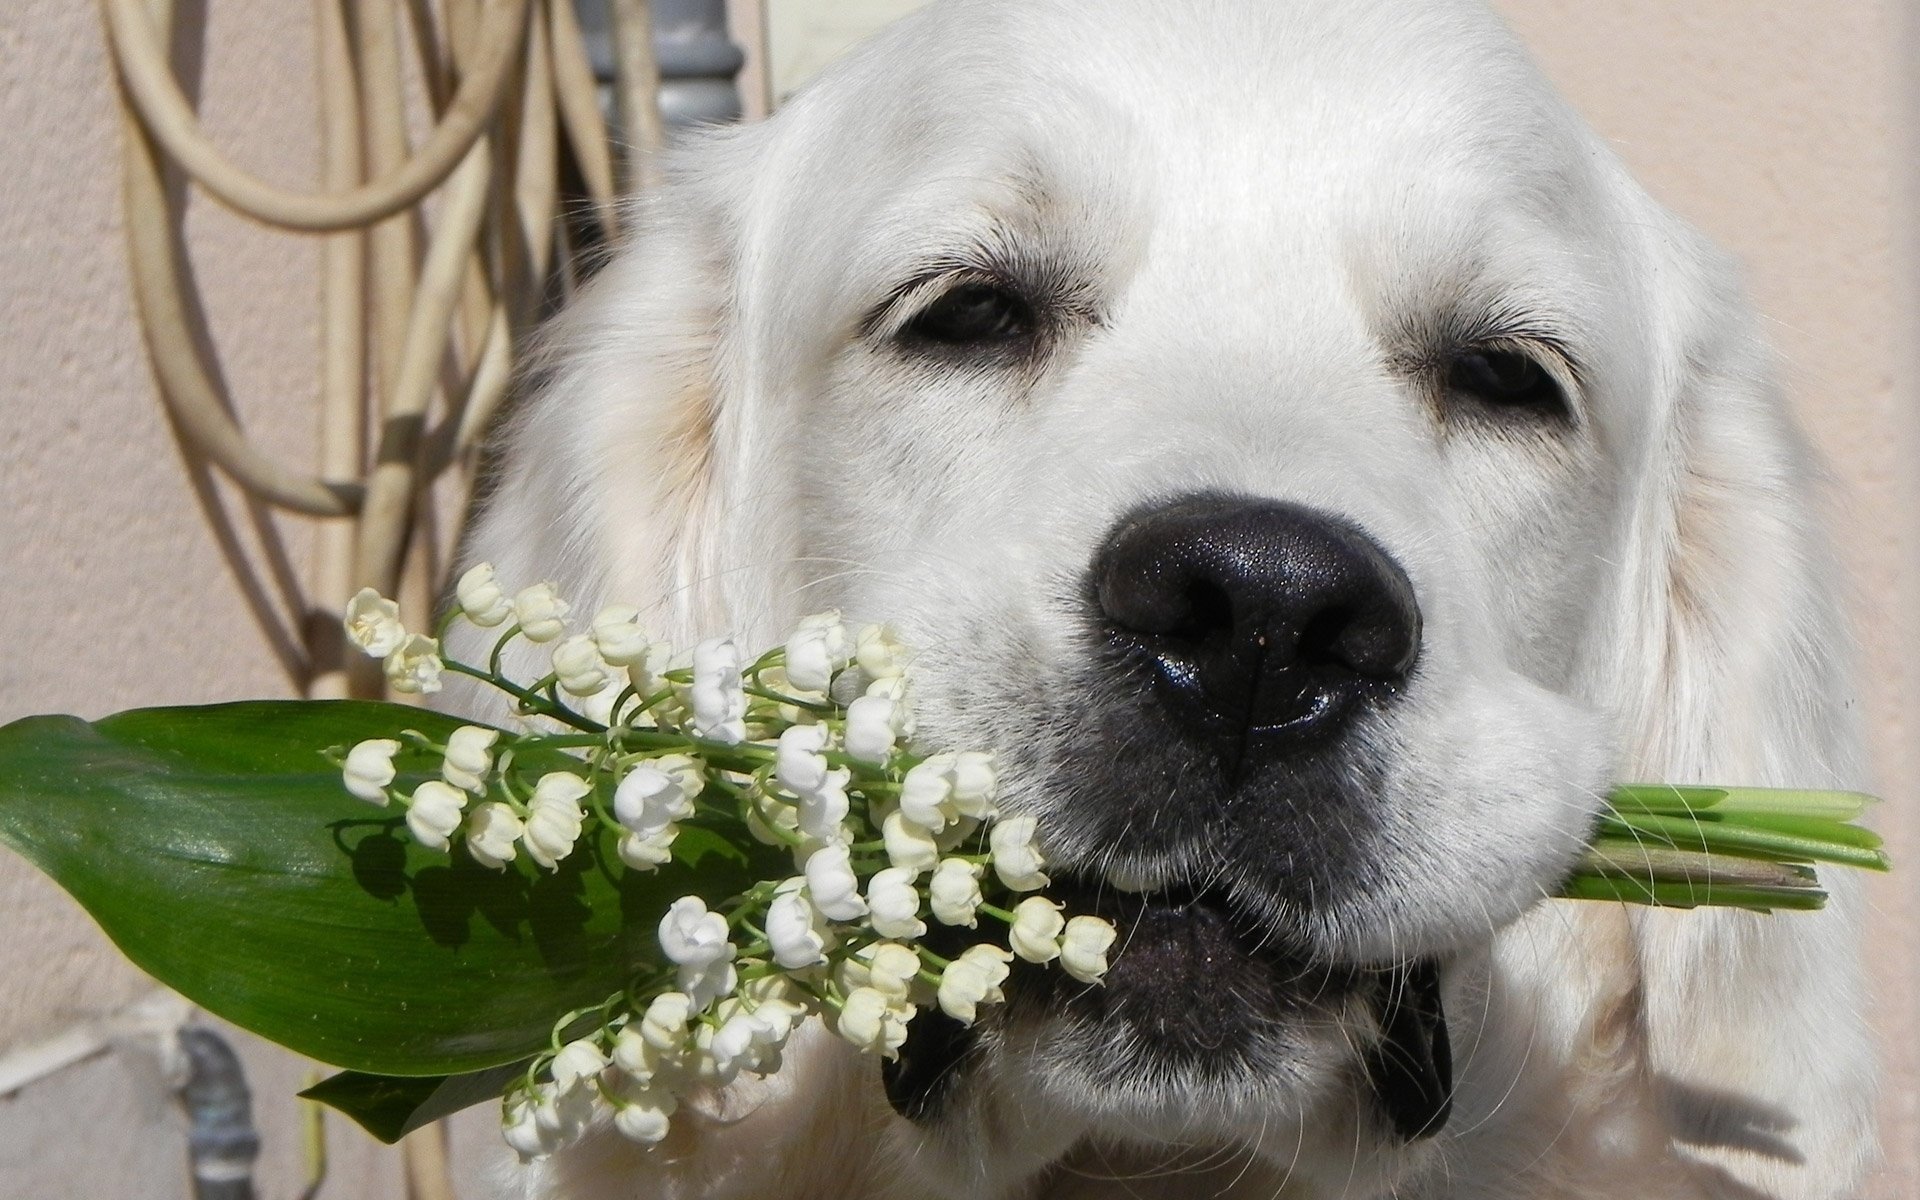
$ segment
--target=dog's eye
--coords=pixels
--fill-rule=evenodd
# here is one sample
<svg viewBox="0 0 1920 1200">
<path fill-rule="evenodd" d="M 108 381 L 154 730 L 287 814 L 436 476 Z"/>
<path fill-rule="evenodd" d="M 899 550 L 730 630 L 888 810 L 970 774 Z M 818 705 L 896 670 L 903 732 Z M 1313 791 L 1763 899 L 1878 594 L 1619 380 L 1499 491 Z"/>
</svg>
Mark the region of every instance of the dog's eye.
<svg viewBox="0 0 1920 1200">
<path fill-rule="evenodd" d="M 1002 286 L 986 282 L 968 282 L 952 288 L 913 318 L 902 331 L 906 337 L 947 346 L 998 345 L 1023 340 L 1033 332 L 1034 312 L 1024 299 Z"/>
<path fill-rule="evenodd" d="M 1458 353 L 1449 363 L 1446 385 L 1450 392 L 1471 396 L 1487 404 L 1508 409 L 1530 408 L 1553 413 L 1565 412 L 1566 401 L 1558 383 L 1534 358 L 1520 352 L 1495 348 L 1481 348 Z"/>
</svg>

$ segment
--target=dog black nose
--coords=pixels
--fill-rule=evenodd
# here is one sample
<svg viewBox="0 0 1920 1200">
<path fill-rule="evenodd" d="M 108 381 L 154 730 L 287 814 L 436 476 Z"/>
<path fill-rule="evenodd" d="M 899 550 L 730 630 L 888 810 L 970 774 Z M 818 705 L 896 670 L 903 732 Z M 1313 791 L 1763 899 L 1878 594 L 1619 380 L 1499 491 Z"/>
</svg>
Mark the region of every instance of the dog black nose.
<svg viewBox="0 0 1920 1200">
<path fill-rule="evenodd" d="M 1251 737 L 1280 748 L 1301 748 L 1328 740 L 1360 700 L 1391 690 L 1408 676 L 1419 650 L 1421 619 L 1412 587 L 1404 572 L 1379 545 L 1355 526 L 1296 504 L 1210 495 L 1189 497 L 1133 515 L 1116 528 L 1094 559 L 1092 579 L 1105 636 L 1125 660 L 1146 666 L 1167 697 L 1169 710 L 1199 733 L 1220 735 L 1242 745 Z"/>
</svg>

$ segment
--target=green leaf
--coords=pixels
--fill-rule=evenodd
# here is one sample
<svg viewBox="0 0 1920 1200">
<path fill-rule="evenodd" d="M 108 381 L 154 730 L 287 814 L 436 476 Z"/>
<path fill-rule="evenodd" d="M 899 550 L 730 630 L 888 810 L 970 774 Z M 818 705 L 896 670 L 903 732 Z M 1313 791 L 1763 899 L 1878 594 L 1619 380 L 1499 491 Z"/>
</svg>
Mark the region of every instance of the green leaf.
<svg viewBox="0 0 1920 1200">
<path fill-rule="evenodd" d="M 547 1046 L 554 1022 L 571 1010 L 598 1004 L 640 975 L 659 971 L 656 925 L 670 902 L 689 893 L 715 903 L 789 867 L 786 857 L 730 829 L 687 828 L 675 850 L 688 858 L 646 875 L 620 865 L 611 831 L 600 828 L 551 874 L 523 861 L 500 873 L 412 842 L 399 814 L 354 800 L 321 750 L 411 728 L 441 743 L 461 721 L 417 708 L 358 701 L 280 701 L 127 712 L 90 724 L 71 717 L 31 717 L 0 729 L 0 837 L 70 891 L 134 963 L 208 1010 L 310 1057 L 359 1072 L 392 1076 L 460 1075 L 522 1060 Z M 409 748 L 397 760 L 403 790 L 434 774 L 438 756 Z M 515 763 L 537 770 L 580 765 L 556 750 L 519 750 Z"/>
<path fill-rule="evenodd" d="M 384 1076 L 350 1071 L 337 1074 L 299 1093 L 301 1097 L 324 1103 L 350 1117 L 376 1138 L 390 1145 L 418 1128 L 472 1106 L 499 1098 L 509 1083 L 524 1074 L 529 1063 L 521 1061 L 478 1072 L 449 1076 L 407 1077 Z"/>
</svg>

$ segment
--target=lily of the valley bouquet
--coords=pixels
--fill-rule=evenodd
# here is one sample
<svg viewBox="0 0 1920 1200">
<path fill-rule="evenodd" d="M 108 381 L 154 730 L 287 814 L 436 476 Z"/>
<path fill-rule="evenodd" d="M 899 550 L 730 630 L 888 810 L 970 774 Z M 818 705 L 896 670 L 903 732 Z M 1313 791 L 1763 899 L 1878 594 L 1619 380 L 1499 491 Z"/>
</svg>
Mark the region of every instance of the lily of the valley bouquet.
<svg viewBox="0 0 1920 1200">
<path fill-rule="evenodd" d="M 37 716 L 0 729 L 0 837 L 67 887 L 134 962 L 206 1009 L 343 1071 L 306 1093 L 348 1113 L 385 1141 L 474 1103 L 501 1101 L 505 1139 L 525 1158 L 551 1154 L 601 1114 L 636 1142 L 661 1142 L 683 1096 L 778 1068 L 786 1041 L 810 1019 L 880 1060 L 896 1057 L 923 1009 L 970 1025 L 1017 969 L 1055 969 L 1097 987 L 1120 931 L 1047 899 L 1046 855 L 1032 818 L 998 812 L 995 756 L 985 747 L 928 747 L 915 739 L 909 653 L 884 625 L 848 626 L 833 612 L 804 619 L 783 645 L 750 658 L 732 639 L 712 638 L 679 655 L 647 636 L 633 607 L 606 608 L 582 624 L 549 583 L 507 592 L 484 563 L 467 572 L 435 636 L 404 629 L 394 602 L 363 590 L 345 614 L 349 640 L 381 660 L 394 691 L 431 694 L 453 672 L 498 690 L 511 719 L 478 724 L 415 707 L 364 701 L 282 701 L 126 712 L 98 722 Z M 1617 789 L 1563 897 L 1771 911 L 1820 907 L 1816 862 L 1885 869 L 1878 837 L 1853 823 L 1869 800 L 1851 793 L 1641 785 Z M 445 634 L 460 620 L 492 635 L 486 663 L 466 663 L 444 653 Z M 550 669 L 538 679 L 510 679 L 501 663 L 516 639 L 537 645 Z"/>
</svg>

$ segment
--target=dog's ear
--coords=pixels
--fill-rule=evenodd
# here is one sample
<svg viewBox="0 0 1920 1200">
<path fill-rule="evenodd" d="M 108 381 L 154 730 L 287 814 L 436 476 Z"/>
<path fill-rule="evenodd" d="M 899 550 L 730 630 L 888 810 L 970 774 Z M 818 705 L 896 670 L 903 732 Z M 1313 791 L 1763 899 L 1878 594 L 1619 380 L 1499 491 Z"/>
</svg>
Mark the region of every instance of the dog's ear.
<svg viewBox="0 0 1920 1200">
<path fill-rule="evenodd" d="M 674 157 L 665 189 L 629 208 L 629 241 L 543 334 L 530 357 L 523 399 L 498 440 L 494 474 L 480 496 L 460 563 L 492 562 L 504 587 L 553 580 L 584 622 L 600 604 L 640 605 L 647 628 L 683 648 L 699 636 L 732 629 L 737 618 L 723 547 L 750 543 L 741 533 L 743 456 L 753 444 L 742 402 L 745 372 L 734 365 L 738 347 L 734 275 L 737 206 L 751 160 L 748 133 L 709 134 Z"/>
<path fill-rule="evenodd" d="M 1619 613 L 1633 614 L 1615 634 L 1614 683 L 1631 776 L 1651 781 L 1858 789 L 1867 783 L 1862 731 L 1851 688 L 1851 641 L 1842 603 L 1845 587 L 1823 522 L 1821 477 L 1776 380 L 1775 366 L 1730 268 L 1693 235 L 1672 229 L 1650 324 L 1662 373 L 1654 442 L 1644 447 L 1646 479 L 1629 541 L 1636 547 Z M 1677 1151 L 1729 1194 L 1801 1197 L 1850 1195 L 1873 1158 L 1874 1059 L 1865 1028 L 1858 937 L 1863 901 L 1856 872 L 1831 867 L 1821 873 L 1833 897 L 1824 912 L 1768 916 L 1721 910 L 1639 912 L 1631 918 L 1642 974 L 1643 1025 L 1650 1079 Z"/>
</svg>

